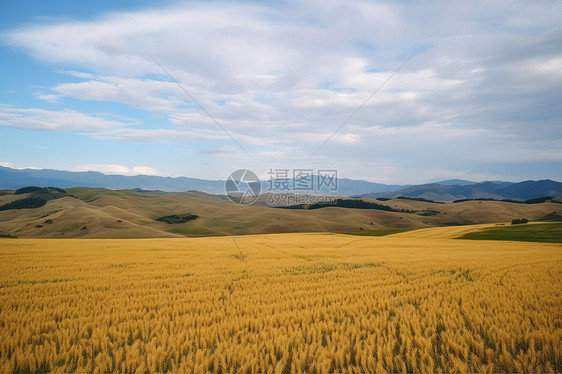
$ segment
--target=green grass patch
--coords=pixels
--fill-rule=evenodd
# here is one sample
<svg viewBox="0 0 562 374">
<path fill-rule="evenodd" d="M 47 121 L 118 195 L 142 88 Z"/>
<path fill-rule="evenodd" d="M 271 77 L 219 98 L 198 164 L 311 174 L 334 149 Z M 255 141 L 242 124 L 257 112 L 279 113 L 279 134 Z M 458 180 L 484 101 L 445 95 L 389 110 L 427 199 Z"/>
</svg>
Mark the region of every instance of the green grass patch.
<svg viewBox="0 0 562 374">
<path fill-rule="evenodd" d="M 222 235 L 218 233 L 211 230 L 206 229 L 198 227 L 191 228 L 185 227 L 179 227 L 175 228 L 166 230 L 167 232 L 188 236 L 220 236 Z"/>
<path fill-rule="evenodd" d="M 200 217 L 199 216 L 191 214 L 184 214 L 182 215 L 170 215 L 157 218 L 156 221 L 165 222 L 163 223 L 172 224 L 179 224 L 188 222 L 196 219 Z"/>
<path fill-rule="evenodd" d="M 84 201 L 93 201 L 105 196 L 110 196 L 119 197 L 125 199 L 136 197 L 152 197 L 151 195 L 131 190 L 113 190 L 100 188 L 75 187 L 66 189 L 66 192 L 70 195 L 80 199 Z"/>
<path fill-rule="evenodd" d="M 440 213 L 440 212 L 435 210 L 427 209 L 428 210 L 420 211 L 413 214 L 415 214 L 421 216 L 425 216 L 425 217 L 429 216 L 433 216 L 441 214 Z"/>
<path fill-rule="evenodd" d="M 383 265 L 383 263 L 375 263 L 369 262 L 371 263 L 357 263 L 352 265 L 353 270 L 354 269 L 363 268 L 374 268 L 379 267 Z"/>
<path fill-rule="evenodd" d="M 470 270 L 468 269 L 459 268 L 457 269 L 453 269 L 449 270 L 449 273 L 452 275 L 457 275 L 457 278 L 463 278 L 468 281 L 473 281 L 473 279 L 470 273 Z"/>
<path fill-rule="evenodd" d="M 489 228 L 478 231 L 467 233 L 460 237 L 459 239 L 482 240 L 499 240 L 516 241 L 537 242 L 562 243 L 562 223 L 541 223 L 539 224 L 521 225 Z"/>
<path fill-rule="evenodd" d="M 294 275 L 313 274 L 320 274 L 329 272 L 333 271 L 337 269 L 337 265 L 317 264 L 313 264 L 315 265 L 301 266 L 293 267 L 285 270 L 286 274 Z"/>
<path fill-rule="evenodd" d="M 239 253 L 230 255 L 231 257 L 236 259 L 244 263 L 247 256 L 241 252 Z"/>
<path fill-rule="evenodd" d="M 389 229 L 387 230 L 378 230 L 370 231 L 348 232 L 339 232 L 339 234 L 351 235 L 364 236 L 385 236 L 410 231 L 414 229 Z"/>
<path fill-rule="evenodd" d="M 285 269 L 285 274 L 295 275 L 310 274 L 320 274 L 335 271 L 352 271 L 357 269 L 366 268 L 376 268 L 384 265 L 381 263 L 374 263 L 370 262 L 361 264 L 362 263 L 344 263 L 326 264 L 317 262 L 317 263 L 298 266 L 293 267 Z M 232 257 L 236 257 L 233 254 Z"/>
</svg>

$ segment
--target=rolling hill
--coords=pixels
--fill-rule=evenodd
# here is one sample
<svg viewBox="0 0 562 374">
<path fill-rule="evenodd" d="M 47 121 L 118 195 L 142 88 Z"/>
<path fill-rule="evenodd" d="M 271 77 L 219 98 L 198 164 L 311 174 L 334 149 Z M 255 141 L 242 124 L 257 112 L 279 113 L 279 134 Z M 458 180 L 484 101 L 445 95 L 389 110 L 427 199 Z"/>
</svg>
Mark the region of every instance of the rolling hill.
<svg viewBox="0 0 562 374">
<path fill-rule="evenodd" d="M 267 196 L 260 197 L 260 205 L 242 206 L 234 204 L 225 197 L 198 192 L 145 192 L 129 190 L 110 190 L 79 187 L 66 189 L 64 194 L 55 191 L 50 193 L 59 195 L 49 197 L 45 204 L 36 208 L 11 209 L 0 211 L 0 235 L 35 238 L 75 237 L 94 238 L 135 238 L 201 236 L 303 232 L 364 232 L 388 229 L 410 229 L 485 223 L 508 222 L 516 218 L 539 220 L 548 216 L 557 217 L 562 205 L 552 201 L 536 204 L 525 204 L 495 201 L 469 201 L 458 203 L 436 203 L 404 199 L 394 199 L 383 201 L 364 199 L 368 206 L 385 205 L 389 210 L 353 208 L 354 204 L 346 204 L 315 209 L 281 209 L 264 205 Z M 0 197 L 0 207 L 18 200 L 36 197 L 38 192 L 20 193 L 16 195 L 14 191 L 3 191 Z M 198 217 L 182 223 L 170 224 L 156 219 L 172 215 L 186 216 L 193 215 Z"/>
</svg>

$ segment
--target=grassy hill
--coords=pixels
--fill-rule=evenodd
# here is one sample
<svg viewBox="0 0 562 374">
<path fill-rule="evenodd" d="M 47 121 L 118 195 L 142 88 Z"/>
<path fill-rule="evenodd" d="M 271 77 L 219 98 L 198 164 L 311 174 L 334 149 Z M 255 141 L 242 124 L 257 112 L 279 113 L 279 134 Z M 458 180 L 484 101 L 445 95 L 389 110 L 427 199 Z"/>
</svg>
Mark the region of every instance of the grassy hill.
<svg viewBox="0 0 562 374">
<path fill-rule="evenodd" d="M 92 188 L 68 188 L 65 194 L 58 192 L 39 208 L 0 210 L 0 235 L 36 238 L 74 237 L 95 238 L 134 238 L 204 236 L 301 232 L 357 232 L 366 233 L 381 230 L 399 230 L 503 222 L 508 222 L 516 218 L 539 220 L 562 210 L 559 203 L 520 204 L 494 201 L 471 201 L 443 204 L 405 199 L 391 199 L 387 201 L 364 199 L 364 201 L 388 206 L 389 210 L 348 208 L 357 204 L 342 204 L 338 207 L 330 206 L 317 209 L 282 209 L 270 207 L 264 204 L 266 197 L 260 197 L 261 205 L 242 206 L 231 203 L 226 197 L 197 192 L 170 193 L 127 190 L 112 190 Z M 22 199 L 33 197 L 35 192 L 15 194 L 15 191 L 4 191 L 0 196 L 0 206 Z M 156 220 L 163 216 L 198 216 L 183 223 L 169 223 Z"/>
</svg>

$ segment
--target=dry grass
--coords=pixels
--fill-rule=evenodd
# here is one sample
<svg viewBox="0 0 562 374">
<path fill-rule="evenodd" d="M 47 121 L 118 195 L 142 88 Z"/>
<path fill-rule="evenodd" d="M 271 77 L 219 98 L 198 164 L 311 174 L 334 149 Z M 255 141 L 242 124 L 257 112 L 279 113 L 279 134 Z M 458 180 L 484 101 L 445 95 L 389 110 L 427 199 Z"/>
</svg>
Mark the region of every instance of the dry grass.
<svg viewBox="0 0 562 374">
<path fill-rule="evenodd" d="M 436 204 L 400 199 L 396 199 L 382 203 L 392 207 L 418 213 L 387 212 L 378 210 L 351 209 L 330 207 L 311 211 L 279 209 L 256 205 L 250 206 L 239 206 L 216 196 L 195 192 L 186 193 L 146 194 L 126 190 L 122 191 L 82 188 L 76 188 L 67 190 L 82 199 L 68 197 L 50 201 L 42 208 L 0 211 L 0 234 L 24 237 L 45 238 L 67 238 L 71 237 L 92 238 L 156 238 L 194 236 L 296 232 L 367 232 L 376 230 L 425 228 L 453 224 L 471 224 L 501 222 L 509 222 L 513 219 L 525 217 L 531 220 L 536 220 L 560 209 L 560 204 L 553 203 L 533 204 L 519 204 L 489 201 L 472 201 L 454 204 Z M 181 224 L 168 224 L 154 220 L 167 214 L 197 214 L 198 219 Z M 15 195 L 0 196 L 0 205 L 10 201 Z M 440 213 L 430 216 L 422 216 L 418 214 L 429 210 Z"/>
<path fill-rule="evenodd" d="M 560 344 L 562 340 L 562 245 L 550 244 L 452 240 L 462 232 L 459 228 L 415 231 L 386 237 L 365 237 L 319 234 L 293 234 L 211 238 L 124 240 L 0 240 L 0 372 L 24 371 L 153 372 L 279 372 L 387 371 L 414 372 L 562 372 Z"/>
</svg>

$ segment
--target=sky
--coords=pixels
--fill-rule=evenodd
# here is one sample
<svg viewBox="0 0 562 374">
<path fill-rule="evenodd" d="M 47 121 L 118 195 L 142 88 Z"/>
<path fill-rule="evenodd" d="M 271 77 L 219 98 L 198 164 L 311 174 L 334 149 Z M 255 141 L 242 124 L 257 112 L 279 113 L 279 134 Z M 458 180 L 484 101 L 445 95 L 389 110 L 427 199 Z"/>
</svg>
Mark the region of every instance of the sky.
<svg viewBox="0 0 562 374">
<path fill-rule="evenodd" d="M 224 180 L 234 170 L 247 167 L 263 177 L 272 169 L 336 169 L 340 177 L 396 184 L 413 184 L 455 178 L 477 181 L 547 179 L 562 181 L 562 1 L 271 1 L 86 1 L 0 0 L 0 165 L 17 168 L 44 168 L 75 171 L 95 170 L 110 174 L 180 176 Z"/>
</svg>

